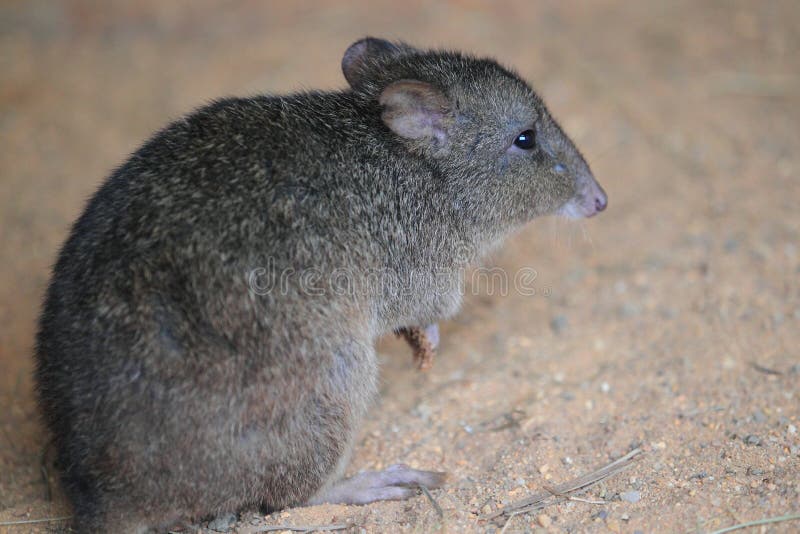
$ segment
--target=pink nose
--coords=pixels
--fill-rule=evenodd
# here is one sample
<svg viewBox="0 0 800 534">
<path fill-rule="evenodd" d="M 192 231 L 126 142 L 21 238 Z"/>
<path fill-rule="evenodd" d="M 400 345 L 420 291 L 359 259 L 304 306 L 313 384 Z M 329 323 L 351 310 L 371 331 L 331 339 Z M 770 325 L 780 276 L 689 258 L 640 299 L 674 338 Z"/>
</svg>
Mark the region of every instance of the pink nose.
<svg viewBox="0 0 800 534">
<path fill-rule="evenodd" d="M 607 196 L 604 191 L 600 190 L 598 195 L 595 198 L 595 207 L 597 212 L 600 212 L 606 209 L 608 202 Z"/>
<path fill-rule="evenodd" d="M 608 203 L 608 199 L 606 194 L 602 187 L 598 184 L 596 180 L 592 177 L 588 185 L 588 190 L 585 194 L 585 205 L 589 212 L 586 216 L 591 217 L 606 209 Z"/>
</svg>

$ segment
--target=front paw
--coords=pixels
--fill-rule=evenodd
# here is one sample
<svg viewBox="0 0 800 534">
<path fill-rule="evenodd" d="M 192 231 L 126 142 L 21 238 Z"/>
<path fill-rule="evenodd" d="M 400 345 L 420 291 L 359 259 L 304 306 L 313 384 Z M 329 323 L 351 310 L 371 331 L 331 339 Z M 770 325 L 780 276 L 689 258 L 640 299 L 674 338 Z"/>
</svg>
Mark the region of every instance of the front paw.
<svg viewBox="0 0 800 534">
<path fill-rule="evenodd" d="M 431 368 L 433 364 L 433 358 L 439 345 L 440 339 L 438 325 L 434 323 L 423 328 L 418 326 L 401 328 L 396 333 L 404 338 L 412 348 L 414 361 L 420 370 L 427 370 Z"/>
</svg>

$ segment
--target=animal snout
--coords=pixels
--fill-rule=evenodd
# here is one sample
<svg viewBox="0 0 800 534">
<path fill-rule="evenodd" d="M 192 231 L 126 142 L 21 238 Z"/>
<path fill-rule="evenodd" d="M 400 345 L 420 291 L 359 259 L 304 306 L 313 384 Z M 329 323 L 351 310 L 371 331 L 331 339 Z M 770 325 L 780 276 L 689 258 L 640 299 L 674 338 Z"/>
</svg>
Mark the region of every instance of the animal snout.
<svg viewBox="0 0 800 534">
<path fill-rule="evenodd" d="M 577 219 L 587 217 L 591 217 L 606 209 L 608 202 L 607 195 L 591 174 L 587 174 L 578 175 L 577 182 L 577 190 L 575 196 L 560 209 L 559 213 L 569 218 Z"/>
<path fill-rule="evenodd" d="M 600 185 L 594 180 L 592 180 L 593 187 L 592 188 L 592 196 L 594 200 L 594 213 L 589 214 L 588 216 L 592 216 L 606 209 L 608 204 L 608 200 L 607 195 Z"/>
<path fill-rule="evenodd" d="M 606 209 L 608 203 L 608 199 L 606 193 L 598 183 L 592 179 L 590 183 L 584 191 L 583 198 L 581 203 L 585 217 L 591 217 Z"/>
</svg>

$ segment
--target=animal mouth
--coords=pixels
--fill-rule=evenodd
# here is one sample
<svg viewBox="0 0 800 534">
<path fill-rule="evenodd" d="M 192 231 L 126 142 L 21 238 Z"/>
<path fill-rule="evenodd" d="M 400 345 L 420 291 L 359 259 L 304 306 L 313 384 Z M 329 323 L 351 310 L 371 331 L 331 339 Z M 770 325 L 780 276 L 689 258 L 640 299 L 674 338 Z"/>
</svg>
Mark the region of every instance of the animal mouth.
<svg viewBox="0 0 800 534">
<path fill-rule="evenodd" d="M 579 219 L 592 217 L 605 210 L 608 204 L 607 196 L 601 187 L 596 182 L 591 184 L 588 188 L 565 203 L 557 212 L 560 215 L 570 219 Z"/>
</svg>

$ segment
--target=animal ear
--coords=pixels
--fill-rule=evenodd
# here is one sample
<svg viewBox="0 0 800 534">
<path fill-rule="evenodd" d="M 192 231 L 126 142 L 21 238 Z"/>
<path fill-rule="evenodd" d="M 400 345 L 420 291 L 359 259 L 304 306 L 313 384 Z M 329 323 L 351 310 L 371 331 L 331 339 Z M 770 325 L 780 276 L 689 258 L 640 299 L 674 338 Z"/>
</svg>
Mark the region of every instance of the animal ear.
<svg viewBox="0 0 800 534">
<path fill-rule="evenodd" d="M 385 40 L 370 37 L 366 37 L 353 43 L 347 50 L 344 55 L 342 61 L 342 70 L 346 79 L 352 88 L 361 82 L 363 71 L 363 67 L 372 59 L 381 57 L 400 56 L 405 50 L 411 48 L 404 45 L 398 45 Z"/>
<path fill-rule="evenodd" d="M 427 83 L 415 80 L 402 80 L 393 83 L 384 89 L 380 95 L 379 102 L 383 107 L 382 120 L 393 132 L 402 137 L 409 139 L 419 139 L 428 138 L 434 140 L 443 145 L 447 137 L 446 125 L 450 117 L 450 103 L 446 96 L 438 89 Z"/>
</svg>

